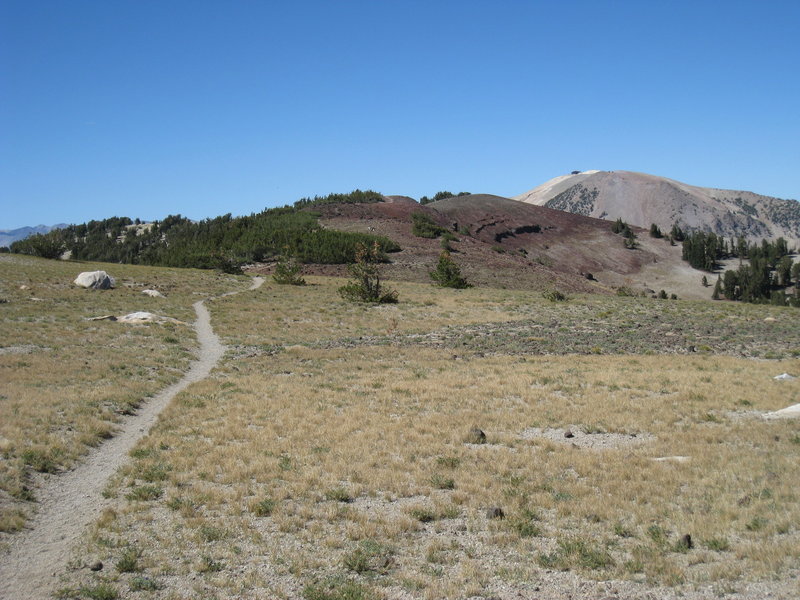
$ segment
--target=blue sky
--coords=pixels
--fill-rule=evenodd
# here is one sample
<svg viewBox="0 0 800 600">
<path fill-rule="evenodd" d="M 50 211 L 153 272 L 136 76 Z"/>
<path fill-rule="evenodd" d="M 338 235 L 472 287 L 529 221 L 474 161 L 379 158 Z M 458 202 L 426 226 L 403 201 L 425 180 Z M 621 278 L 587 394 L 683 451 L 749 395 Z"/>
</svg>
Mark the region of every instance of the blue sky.
<svg viewBox="0 0 800 600">
<path fill-rule="evenodd" d="M 662 175 L 697 185 L 750 190 L 779 197 L 800 198 L 800 1 L 621 1 L 617 2 L 451 1 L 292 2 L 175 0 L 105 1 L 1 0 L 0 19 L 0 229 L 125 215 L 150 220 L 178 213 L 196 219 L 227 213 L 246 214 L 309 196 L 368 188 L 417 198 L 441 190 L 517 195 L 555 176 L 577 169 L 632 170 Z"/>
</svg>

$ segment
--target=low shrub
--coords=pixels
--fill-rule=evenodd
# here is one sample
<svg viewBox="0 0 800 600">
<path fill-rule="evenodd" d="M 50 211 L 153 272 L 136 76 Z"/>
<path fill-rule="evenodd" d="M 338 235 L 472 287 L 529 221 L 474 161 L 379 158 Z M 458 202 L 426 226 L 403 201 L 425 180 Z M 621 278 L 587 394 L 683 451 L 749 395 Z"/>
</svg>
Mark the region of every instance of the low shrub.
<svg viewBox="0 0 800 600">
<path fill-rule="evenodd" d="M 543 298 L 552 302 L 564 302 L 569 300 L 569 297 L 564 293 L 556 289 L 551 289 L 543 292 L 542 295 Z"/>
</svg>

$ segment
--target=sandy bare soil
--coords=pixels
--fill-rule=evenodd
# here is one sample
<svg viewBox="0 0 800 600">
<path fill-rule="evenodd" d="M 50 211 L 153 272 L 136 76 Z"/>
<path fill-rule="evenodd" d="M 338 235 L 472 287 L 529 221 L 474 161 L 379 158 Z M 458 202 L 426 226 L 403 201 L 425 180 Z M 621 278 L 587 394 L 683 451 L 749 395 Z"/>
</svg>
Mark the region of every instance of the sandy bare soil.
<svg viewBox="0 0 800 600">
<path fill-rule="evenodd" d="M 26 530 L 13 537 L 9 550 L 0 563 L 0 598 L 20 600 L 50 598 L 58 585 L 58 576 L 67 566 L 69 551 L 85 528 L 96 519 L 110 502 L 102 496 L 102 492 L 113 473 L 128 460 L 128 453 L 141 438 L 145 436 L 156 422 L 159 414 L 177 394 L 192 384 L 207 377 L 225 352 L 225 347 L 213 331 L 204 301 L 199 301 L 193 304 L 197 317 L 195 327 L 200 345 L 197 359 L 181 380 L 163 390 L 142 406 L 140 411 L 123 422 L 116 435 L 91 453 L 81 465 L 71 471 L 51 477 L 43 482 L 39 496 L 42 500 L 39 509 Z M 250 290 L 258 288 L 263 282 L 263 278 L 255 277 Z"/>
</svg>

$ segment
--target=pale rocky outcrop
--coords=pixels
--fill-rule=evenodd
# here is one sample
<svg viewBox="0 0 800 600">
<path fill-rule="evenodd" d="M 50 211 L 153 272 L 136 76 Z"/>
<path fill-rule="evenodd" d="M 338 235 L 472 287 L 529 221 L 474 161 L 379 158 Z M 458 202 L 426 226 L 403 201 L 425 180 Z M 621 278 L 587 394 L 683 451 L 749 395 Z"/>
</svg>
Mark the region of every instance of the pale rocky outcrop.
<svg viewBox="0 0 800 600">
<path fill-rule="evenodd" d="M 158 315 L 144 311 L 135 312 L 120 316 L 116 320 L 123 323 L 152 323 L 150 322 L 161 323 L 168 322 L 182 324 L 184 323 L 174 318 Z"/>
<path fill-rule="evenodd" d="M 110 315 L 105 315 L 87 318 L 88 321 L 98 321 L 102 320 L 115 321 L 122 323 L 134 324 L 153 323 L 166 323 L 187 324 L 179 320 L 145 311 L 139 311 L 120 316 Z"/>
<path fill-rule="evenodd" d="M 107 274 L 105 271 L 94 271 L 90 272 L 81 272 L 74 281 L 74 284 L 85 288 L 105 290 L 106 289 L 110 289 L 115 287 L 115 279 Z"/>
<path fill-rule="evenodd" d="M 117 317 L 117 321 L 125 323 L 141 323 L 152 322 L 160 320 L 160 317 L 152 313 L 144 311 L 138 311 Z"/>
</svg>

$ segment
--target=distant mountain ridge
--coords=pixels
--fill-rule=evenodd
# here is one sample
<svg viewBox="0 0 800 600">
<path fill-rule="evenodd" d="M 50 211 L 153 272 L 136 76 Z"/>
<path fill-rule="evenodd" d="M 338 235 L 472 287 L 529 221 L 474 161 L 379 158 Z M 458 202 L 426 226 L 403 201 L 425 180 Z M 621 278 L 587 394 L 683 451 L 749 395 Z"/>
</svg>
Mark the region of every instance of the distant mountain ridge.
<svg viewBox="0 0 800 600">
<path fill-rule="evenodd" d="M 66 227 L 67 225 L 62 223 L 51 226 L 42 225 L 32 226 L 34 227 L 29 226 L 8 230 L 0 230 L 0 247 L 7 247 L 16 241 L 22 240 L 32 235 L 48 233 L 49 231 Z"/>
<path fill-rule="evenodd" d="M 791 246 L 800 247 L 800 202 L 761 195 L 752 192 L 698 187 L 663 177 L 628 171 L 585 171 L 557 177 L 523 194 L 514 197 L 515 200 L 602 219 L 613 220 L 620 218 L 633 225 L 648 228 L 653 222 L 666 232 L 676 223 L 683 229 L 706 231 L 729 238 L 743 236 L 751 242 L 759 242 L 763 239 L 774 240 L 782 236 Z"/>
</svg>

